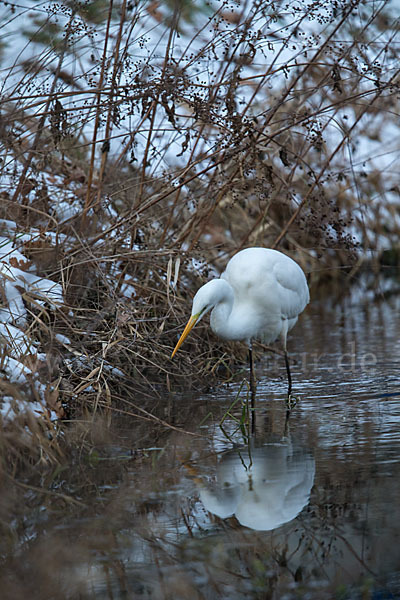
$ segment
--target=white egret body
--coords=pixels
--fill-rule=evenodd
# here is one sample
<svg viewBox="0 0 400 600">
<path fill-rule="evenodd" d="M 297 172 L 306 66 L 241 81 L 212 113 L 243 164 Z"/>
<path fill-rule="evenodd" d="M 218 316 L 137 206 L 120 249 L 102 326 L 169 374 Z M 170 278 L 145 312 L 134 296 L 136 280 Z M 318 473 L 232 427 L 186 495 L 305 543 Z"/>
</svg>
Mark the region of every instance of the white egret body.
<svg viewBox="0 0 400 600">
<path fill-rule="evenodd" d="M 172 354 L 173 357 L 196 323 L 211 310 L 210 328 L 222 339 L 247 342 L 250 352 L 250 367 L 252 373 L 252 340 L 256 339 L 268 344 L 281 337 L 284 350 L 289 383 L 289 395 L 291 391 L 291 381 L 289 365 L 286 352 L 287 333 L 296 323 L 299 315 L 309 302 L 309 290 L 304 272 L 296 262 L 281 252 L 272 249 L 260 248 L 249 248 L 239 252 L 231 258 L 220 278 L 209 281 L 199 289 L 194 297 L 191 317 Z"/>
</svg>

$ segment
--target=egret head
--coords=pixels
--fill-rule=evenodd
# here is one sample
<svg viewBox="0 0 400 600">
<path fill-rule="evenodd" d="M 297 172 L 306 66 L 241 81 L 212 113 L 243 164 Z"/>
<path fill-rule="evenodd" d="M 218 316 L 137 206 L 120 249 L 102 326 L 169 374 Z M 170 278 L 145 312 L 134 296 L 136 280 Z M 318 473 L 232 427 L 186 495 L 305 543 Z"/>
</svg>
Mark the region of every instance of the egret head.
<svg viewBox="0 0 400 600">
<path fill-rule="evenodd" d="M 205 284 L 198 290 L 193 299 L 192 310 L 191 316 L 181 336 L 172 353 L 171 357 L 172 359 L 180 347 L 195 325 L 212 309 L 220 302 L 222 302 L 226 293 L 225 287 L 227 285 L 225 281 L 221 279 L 214 279 Z"/>
</svg>

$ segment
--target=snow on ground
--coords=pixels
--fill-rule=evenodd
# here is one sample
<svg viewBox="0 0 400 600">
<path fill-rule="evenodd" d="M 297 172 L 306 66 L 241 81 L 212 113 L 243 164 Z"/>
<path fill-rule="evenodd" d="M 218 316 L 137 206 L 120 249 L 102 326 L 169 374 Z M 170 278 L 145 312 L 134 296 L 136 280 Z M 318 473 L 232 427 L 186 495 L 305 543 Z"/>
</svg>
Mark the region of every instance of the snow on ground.
<svg viewBox="0 0 400 600">
<path fill-rule="evenodd" d="M 18 233 L 17 224 L 10 220 L 0 219 L 0 366 L 3 378 L 11 385 L 32 384 L 37 396 L 44 402 L 27 403 L 14 397 L 12 402 L 3 397 L 0 407 L 0 414 L 4 423 L 20 412 L 30 410 L 37 414 L 47 414 L 45 395 L 46 386 L 38 380 L 37 366 L 46 362 L 46 355 L 40 351 L 38 342 L 31 334 L 28 323 L 28 309 L 30 303 L 42 306 L 49 310 L 56 310 L 64 301 L 62 288 L 59 283 L 37 275 L 31 261 L 23 254 L 23 242 L 37 237 L 39 232 L 33 229 L 28 232 Z M 51 418 L 56 418 L 56 414 L 51 410 Z"/>
</svg>

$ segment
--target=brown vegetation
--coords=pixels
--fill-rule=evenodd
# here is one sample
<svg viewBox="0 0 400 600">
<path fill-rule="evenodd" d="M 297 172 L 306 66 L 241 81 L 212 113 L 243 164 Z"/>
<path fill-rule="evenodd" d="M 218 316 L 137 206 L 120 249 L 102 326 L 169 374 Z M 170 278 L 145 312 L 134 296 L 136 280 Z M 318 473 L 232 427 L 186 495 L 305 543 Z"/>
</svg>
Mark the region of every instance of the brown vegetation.
<svg viewBox="0 0 400 600">
<path fill-rule="evenodd" d="M 16 225 L 2 224 L 2 234 L 21 255 L 2 258 L 11 267 L 33 272 L 62 286 L 63 302 L 55 305 L 25 290 L 26 324 L 14 323 L 32 343 L 32 351 L 20 353 L 18 360 L 32 373 L 19 385 L 4 379 L 2 392 L 18 404 L 21 397 L 39 401 L 53 441 L 57 435 L 48 415 L 67 420 L 94 411 L 128 411 L 139 417 L 157 420 L 139 408 L 132 397 L 159 397 L 159 384 L 168 391 L 220 373 L 229 378 L 241 346 L 219 346 L 206 328 L 198 331 L 174 364 L 168 358 L 189 312 L 192 293 L 241 248 L 255 245 L 276 247 L 292 255 L 304 268 L 314 286 L 322 280 L 353 276 L 365 262 L 376 263 L 383 238 L 390 248 L 398 234 L 397 211 L 398 183 L 387 156 L 398 149 L 386 143 L 386 134 L 397 131 L 399 74 L 395 41 L 398 31 L 391 27 L 390 6 L 349 2 L 316 2 L 297 6 L 258 2 L 199 4 L 194 11 L 185 1 L 132 3 L 123 0 L 117 3 L 59 3 L 40 15 L 33 10 L 35 31 L 28 34 L 34 57 L 9 66 L 2 89 L 0 136 L 4 184 L 0 192 L 0 217 Z M 10 340 L 3 347 L 3 362 L 10 352 Z M 58 451 L 46 446 L 42 451 L 49 457 Z"/>
</svg>

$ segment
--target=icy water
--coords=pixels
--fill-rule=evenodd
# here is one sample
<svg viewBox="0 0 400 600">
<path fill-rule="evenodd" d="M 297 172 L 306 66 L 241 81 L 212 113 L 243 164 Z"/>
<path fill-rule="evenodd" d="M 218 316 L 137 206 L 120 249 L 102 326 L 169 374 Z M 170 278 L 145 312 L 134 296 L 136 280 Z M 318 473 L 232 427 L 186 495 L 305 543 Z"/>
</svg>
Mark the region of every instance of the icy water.
<svg viewBox="0 0 400 600">
<path fill-rule="evenodd" d="M 314 301 L 290 336 L 294 389 L 298 402 L 289 415 L 285 403 L 285 369 L 282 359 L 266 358 L 257 362 L 258 386 L 255 434 L 250 436 L 246 421 L 246 389 L 240 381 L 202 395 L 173 394 L 163 400 L 160 416 L 177 429 L 160 428 L 157 445 L 149 448 L 146 435 L 126 420 L 104 440 L 100 451 L 84 457 L 64 471 L 41 483 L 44 488 L 67 495 L 72 501 L 26 492 L 26 508 L 19 510 L 12 523 L 13 536 L 2 547 L 1 598 L 158 599 L 230 599 L 253 598 L 280 600 L 304 599 L 317 600 L 400 599 L 400 388 L 399 373 L 400 329 L 400 295 L 383 296 L 380 289 L 357 294 L 334 305 Z"/>
</svg>

